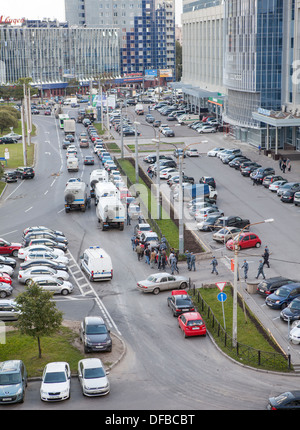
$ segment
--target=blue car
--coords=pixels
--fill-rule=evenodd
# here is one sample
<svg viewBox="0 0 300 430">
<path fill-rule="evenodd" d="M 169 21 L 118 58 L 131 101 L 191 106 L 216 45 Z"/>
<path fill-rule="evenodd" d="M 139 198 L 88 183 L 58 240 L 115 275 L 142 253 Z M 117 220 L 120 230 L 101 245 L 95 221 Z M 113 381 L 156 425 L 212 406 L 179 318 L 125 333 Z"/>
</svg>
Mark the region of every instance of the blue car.
<svg viewBox="0 0 300 430">
<path fill-rule="evenodd" d="M 266 305 L 274 309 L 283 309 L 288 306 L 289 303 L 297 297 L 300 296 L 300 283 L 289 283 L 291 284 L 284 285 L 279 288 L 272 294 L 267 297 L 265 301 Z"/>
<path fill-rule="evenodd" d="M 9 360 L 0 363 L 0 404 L 15 403 L 23 403 L 25 396 L 25 389 L 27 385 L 27 374 L 26 369 L 24 363 L 20 360 Z"/>
</svg>

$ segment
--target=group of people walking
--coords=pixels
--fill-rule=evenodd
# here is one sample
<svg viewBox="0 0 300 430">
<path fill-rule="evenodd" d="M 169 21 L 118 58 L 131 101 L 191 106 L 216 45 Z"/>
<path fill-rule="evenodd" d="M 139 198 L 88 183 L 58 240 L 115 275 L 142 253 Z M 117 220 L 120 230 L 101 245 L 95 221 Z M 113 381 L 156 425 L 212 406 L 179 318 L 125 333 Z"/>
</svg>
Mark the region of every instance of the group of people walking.
<svg viewBox="0 0 300 430">
<path fill-rule="evenodd" d="M 263 256 L 262 254 L 263 259 L 260 259 L 259 262 L 258 271 L 256 277 L 257 280 L 261 274 L 264 280 L 265 279 L 264 266 L 266 265 L 270 269 L 269 256 L 270 255 L 268 247 L 266 245 L 264 252 Z M 241 267 L 243 269 L 244 273 L 244 277 L 245 281 L 247 280 L 248 276 L 249 265 L 245 258 Z"/>
<path fill-rule="evenodd" d="M 132 236 L 131 240 L 132 244 L 132 248 L 137 254 L 138 261 L 143 261 L 147 264 L 152 268 L 164 271 L 168 265 L 171 269 L 171 273 L 174 274 L 175 272 L 180 273 L 177 265 L 178 259 L 178 252 L 171 247 L 169 257 L 167 254 L 167 249 L 166 240 L 163 235 L 158 246 L 152 246 L 148 243 L 141 240 L 135 236 Z"/>
<path fill-rule="evenodd" d="M 280 158 L 279 163 L 279 167 L 282 172 L 285 173 L 286 169 L 290 172 L 291 170 L 291 163 L 289 159 L 284 158 Z"/>
</svg>

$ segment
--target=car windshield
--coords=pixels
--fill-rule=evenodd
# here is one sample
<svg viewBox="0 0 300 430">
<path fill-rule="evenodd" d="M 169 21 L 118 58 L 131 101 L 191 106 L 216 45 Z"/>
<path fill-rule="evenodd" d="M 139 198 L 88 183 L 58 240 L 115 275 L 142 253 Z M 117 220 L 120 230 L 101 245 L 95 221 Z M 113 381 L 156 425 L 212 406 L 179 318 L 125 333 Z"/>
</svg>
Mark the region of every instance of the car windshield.
<svg viewBox="0 0 300 430">
<path fill-rule="evenodd" d="M 274 294 L 277 296 L 284 297 L 288 296 L 290 292 L 290 289 L 286 287 L 282 287 L 278 289 L 277 289 Z"/>
<path fill-rule="evenodd" d="M 191 303 L 189 298 L 183 298 L 181 299 L 177 299 L 176 301 L 176 305 L 181 306 L 189 306 L 190 304 Z"/>
<path fill-rule="evenodd" d="M 84 370 L 84 378 L 87 379 L 100 378 L 105 376 L 105 372 L 103 368 L 101 367 L 97 367 L 99 368 L 89 368 Z"/>
<path fill-rule="evenodd" d="M 147 278 L 147 280 L 152 282 L 156 282 L 160 279 L 158 277 L 151 275 Z"/>
<path fill-rule="evenodd" d="M 103 334 L 107 333 L 107 329 L 105 325 L 101 324 L 90 324 L 92 325 L 87 325 L 86 332 L 88 334 Z"/>
<path fill-rule="evenodd" d="M 46 374 L 44 380 L 45 383 L 57 383 L 66 382 L 67 379 L 66 376 L 65 372 L 49 372 L 47 373 Z"/>
<path fill-rule="evenodd" d="M 13 385 L 21 383 L 21 378 L 19 373 L 3 373 L 5 374 L 0 374 L 0 386 L 7 385 Z"/>
<path fill-rule="evenodd" d="M 290 309 L 296 310 L 300 310 L 300 301 L 298 300 L 294 300 L 291 302 Z"/>
</svg>

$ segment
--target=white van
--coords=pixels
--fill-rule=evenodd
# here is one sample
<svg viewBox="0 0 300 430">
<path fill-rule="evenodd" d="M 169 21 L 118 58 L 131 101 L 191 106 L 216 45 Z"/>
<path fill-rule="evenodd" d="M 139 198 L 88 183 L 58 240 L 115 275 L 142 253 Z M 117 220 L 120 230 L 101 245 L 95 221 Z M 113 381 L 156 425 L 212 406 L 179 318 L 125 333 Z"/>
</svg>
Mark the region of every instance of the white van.
<svg viewBox="0 0 300 430">
<path fill-rule="evenodd" d="M 106 251 L 98 246 L 92 246 L 86 249 L 81 257 L 81 266 L 82 270 L 86 273 L 90 281 L 112 280 L 113 275 L 113 271 L 112 262 L 110 256 L 106 252 Z"/>
<path fill-rule="evenodd" d="M 79 170 L 79 166 L 78 159 L 77 157 L 71 157 L 71 156 L 67 158 L 67 169 L 69 172 L 72 171 L 77 171 Z"/>
</svg>

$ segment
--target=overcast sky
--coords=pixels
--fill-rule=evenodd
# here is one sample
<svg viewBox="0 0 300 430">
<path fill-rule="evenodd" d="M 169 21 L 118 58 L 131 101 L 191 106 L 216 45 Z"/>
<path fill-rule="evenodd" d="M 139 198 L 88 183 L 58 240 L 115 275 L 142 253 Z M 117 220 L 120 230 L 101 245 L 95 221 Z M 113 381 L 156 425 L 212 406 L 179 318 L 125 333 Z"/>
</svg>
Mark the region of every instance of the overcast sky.
<svg viewBox="0 0 300 430">
<path fill-rule="evenodd" d="M 36 19 L 49 18 L 53 19 L 55 18 L 61 21 L 65 21 L 64 4 L 64 0 L 5 0 L 7 1 L 2 0 L 0 10 L 0 17 L 3 16 L 3 19 L 8 16 L 11 18 L 19 18 Z M 176 16 L 176 23 L 180 24 L 180 16 L 182 9 L 182 0 L 175 0 Z"/>
</svg>

